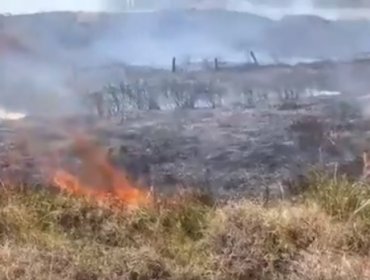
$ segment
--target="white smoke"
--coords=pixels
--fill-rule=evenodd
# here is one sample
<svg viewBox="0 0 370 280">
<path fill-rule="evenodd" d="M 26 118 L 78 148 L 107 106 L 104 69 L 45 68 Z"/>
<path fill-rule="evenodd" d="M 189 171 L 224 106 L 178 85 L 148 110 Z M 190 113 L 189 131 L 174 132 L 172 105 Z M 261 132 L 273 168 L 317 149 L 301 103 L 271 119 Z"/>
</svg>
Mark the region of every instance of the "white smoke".
<svg viewBox="0 0 370 280">
<path fill-rule="evenodd" d="M 323 2 L 311 0 L 273 1 L 233 0 L 229 0 L 227 6 L 229 10 L 253 13 L 275 19 L 279 19 L 288 15 L 314 15 L 333 20 L 340 19 L 370 19 L 370 8 L 366 6 L 355 5 L 354 3 L 348 1 L 348 5 L 337 6 L 335 1 L 330 4 L 324 6 L 319 4 Z"/>
</svg>

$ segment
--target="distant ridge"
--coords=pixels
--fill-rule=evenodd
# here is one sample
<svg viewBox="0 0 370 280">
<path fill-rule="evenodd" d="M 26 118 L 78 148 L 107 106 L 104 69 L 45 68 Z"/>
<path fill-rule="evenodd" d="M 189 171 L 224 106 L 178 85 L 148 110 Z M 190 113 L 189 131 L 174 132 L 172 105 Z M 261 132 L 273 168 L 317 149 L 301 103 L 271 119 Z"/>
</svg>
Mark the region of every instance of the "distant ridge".
<svg viewBox="0 0 370 280">
<path fill-rule="evenodd" d="M 279 59 L 293 57 L 320 59 L 349 59 L 370 51 L 370 20 L 329 20 L 316 16 L 289 16 L 276 20 L 253 14 L 233 11 L 213 10 L 179 10 L 172 11 L 166 10 L 159 11 L 127 13 L 52 12 L 28 15 L 0 16 L 0 34 L 6 34 L 12 38 L 20 38 L 23 45 L 33 50 L 37 50 L 48 59 L 60 63 L 86 59 L 97 58 L 129 63 L 138 61 L 161 60 L 166 61 L 173 56 L 184 56 L 199 53 L 199 56 L 213 56 L 228 57 L 253 50 L 261 57 L 275 56 Z M 23 50 L 15 48 L 15 52 Z"/>
</svg>

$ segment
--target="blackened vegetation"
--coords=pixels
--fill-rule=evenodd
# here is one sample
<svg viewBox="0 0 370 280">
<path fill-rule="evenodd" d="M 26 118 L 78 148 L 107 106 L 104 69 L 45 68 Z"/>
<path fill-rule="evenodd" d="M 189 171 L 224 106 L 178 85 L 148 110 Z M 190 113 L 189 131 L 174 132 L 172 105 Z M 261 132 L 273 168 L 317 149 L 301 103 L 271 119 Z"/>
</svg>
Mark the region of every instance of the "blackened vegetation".
<svg viewBox="0 0 370 280">
<path fill-rule="evenodd" d="M 124 81 L 118 84 L 111 84 L 104 87 L 100 90 L 88 94 L 87 98 L 91 111 L 102 119 L 119 118 L 125 117 L 134 111 L 152 111 L 180 109 L 195 109 L 204 108 L 213 109 L 220 108 L 243 109 L 253 109 L 257 108 L 274 109 L 285 111 L 290 110 L 296 110 L 308 108 L 305 91 L 295 89 L 284 89 L 280 90 L 264 88 L 255 88 L 247 83 L 239 85 L 240 81 L 232 88 L 229 86 L 232 81 L 226 82 L 218 77 L 200 78 L 190 75 L 181 76 L 176 74 L 172 76 L 167 76 L 154 80 L 137 79 Z"/>
<path fill-rule="evenodd" d="M 100 90 L 89 95 L 90 103 L 92 108 L 99 117 L 104 118 L 109 118 L 117 116 L 121 116 L 127 111 L 131 109 L 142 110 L 159 110 L 160 108 L 157 100 L 149 91 L 148 85 L 142 79 L 130 84 L 123 82 L 118 85 L 109 85 Z"/>
<path fill-rule="evenodd" d="M 302 108 L 302 104 L 300 104 L 300 96 L 297 90 L 285 90 L 279 94 L 280 103 L 278 107 L 279 110 L 294 110 Z"/>
<path fill-rule="evenodd" d="M 142 79 L 136 80 L 132 82 L 123 82 L 117 85 L 111 85 L 105 86 L 102 90 L 91 93 L 88 97 L 89 103 L 95 113 L 101 118 L 121 117 L 130 111 L 137 110 L 141 111 L 169 109 L 194 109 L 198 107 L 203 107 L 214 108 L 222 106 L 222 99 L 224 95 L 224 90 L 220 84 L 216 81 L 202 81 L 195 79 L 181 79 L 174 77 L 175 78 L 164 79 L 159 83 L 154 85 L 148 83 Z"/>
<path fill-rule="evenodd" d="M 369 134 L 370 128 L 368 121 L 362 115 L 362 111 L 357 102 L 353 100 L 342 100 L 332 100 L 328 103 L 324 105 L 322 111 L 323 115 L 305 115 L 292 122 L 288 130 L 291 136 L 294 140 L 300 151 L 307 154 L 314 165 L 318 164 L 321 170 L 323 168 L 334 176 L 340 176 L 345 175 L 348 179 L 357 180 L 363 176 L 364 168 L 364 161 L 361 156 L 363 152 L 367 150 L 370 144 Z"/>
<path fill-rule="evenodd" d="M 130 78 L 119 84 L 108 85 L 91 96 L 95 102 L 91 108 L 103 119 L 120 119 L 125 121 L 125 128 L 121 133 L 123 146 L 115 148 L 114 162 L 127 170 L 134 180 L 142 181 L 145 186 L 153 185 L 161 190 L 167 187 L 172 188 L 176 185 L 199 187 L 204 185 L 213 188 L 212 193 L 220 194 L 241 193 L 246 192 L 250 195 L 260 195 L 266 185 L 269 193 L 269 197 L 283 192 L 283 197 L 297 193 L 300 186 L 304 185 L 306 171 L 317 165 L 328 170 L 354 178 L 361 176 L 362 164 L 358 157 L 367 144 L 356 143 L 357 133 L 362 140 L 368 129 L 359 113 L 361 111 L 354 102 L 333 96 L 320 96 L 320 90 L 303 88 L 293 85 L 273 88 L 261 86 L 256 88 L 244 81 L 235 80 L 235 88 L 227 87 L 234 81 L 232 76 L 227 76 L 231 81 L 225 82 L 224 70 L 215 71 L 210 75 L 184 73 L 179 69 L 174 73 L 167 73 L 161 76 L 138 79 Z M 349 131 L 355 135 L 348 135 Z"/>
<path fill-rule="evenodd" d="M 305 150 L 309 150 L 313 148 L 317 148 L 321 146 L 325 138 L 325 125 L 322 120 L 317 117 L 313 116 L 307 116 L 293 122 L 290 127 L 290 130 L 297 135 L 297 142 L 300 149 Z"/>
</svg>

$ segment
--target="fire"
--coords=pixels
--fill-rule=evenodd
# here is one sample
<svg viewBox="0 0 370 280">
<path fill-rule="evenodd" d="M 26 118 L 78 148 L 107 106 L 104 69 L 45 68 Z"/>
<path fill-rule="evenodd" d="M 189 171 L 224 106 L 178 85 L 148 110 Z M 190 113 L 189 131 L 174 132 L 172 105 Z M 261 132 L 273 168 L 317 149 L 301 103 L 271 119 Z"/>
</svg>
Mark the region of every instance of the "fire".
<svg viewBox="0 0 370 280">
<path fill-rule="evenodd" d="M 134 207 L 146 204 L 150 201 L 150 195 L 137 187 L 128 177 L 124 172 L 116 169 L 107 159 L 106 153 L 90 142 L 80 137 L 75 140 L 73 151 L 81 162 L 80 166 L 75 174 L 64 169 L 58 169 L 55 173 L 53 179 L 54 184 L 62 190 L 73 194 L 85 196 L 90 196 L 100 201 L 110 197 L 130 207 Z"/>
</svg>

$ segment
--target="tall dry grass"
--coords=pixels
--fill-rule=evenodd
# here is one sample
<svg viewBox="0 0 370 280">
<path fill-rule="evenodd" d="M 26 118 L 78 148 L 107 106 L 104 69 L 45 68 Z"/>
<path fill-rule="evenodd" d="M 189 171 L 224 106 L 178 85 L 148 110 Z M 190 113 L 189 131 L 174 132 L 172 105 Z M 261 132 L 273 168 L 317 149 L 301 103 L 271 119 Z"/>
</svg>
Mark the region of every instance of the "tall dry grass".
<svg viewBox="0 0 370 280">
<path fill-rule="evenodd" d="M 232 201 L 222 204 L 217 204 L 203 196 L 191 194 L 183 194 L 171 199 L 164 199 L 153 207 L 130 212 L 115 206 L 102 206 L 87 198 L 78 198 L 46 191 L 32 191 L 26 188 L 4 188 L 0 193 L 0 279 L 134 279 L 142 280 L 153 279 L 298 279 L 316 280 L 327 279 L 370 279 L 370 193 L 368 185 L 350 182 L 344 178 L 336 179 L 316 175 L 305 193 L 294 202 L 283 201 L 267 206 L 246 200 Z"/>
</svg>

